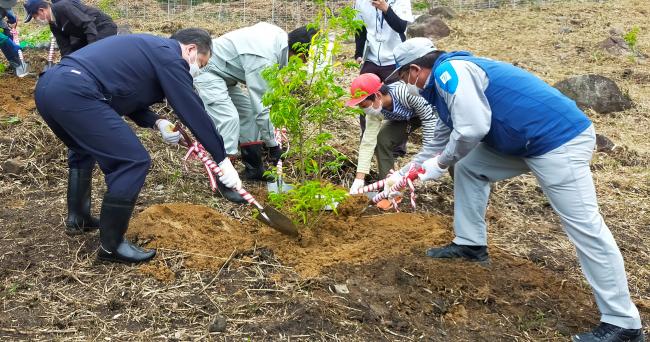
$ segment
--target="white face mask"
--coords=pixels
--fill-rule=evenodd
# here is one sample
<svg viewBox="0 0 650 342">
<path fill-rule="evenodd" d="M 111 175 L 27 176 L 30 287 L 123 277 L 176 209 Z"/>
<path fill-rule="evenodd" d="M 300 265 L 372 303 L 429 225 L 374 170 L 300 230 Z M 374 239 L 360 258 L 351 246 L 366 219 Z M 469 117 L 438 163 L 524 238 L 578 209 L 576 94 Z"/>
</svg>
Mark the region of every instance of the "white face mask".
<svg viewBox="0 0 650 342">
<path fill-rule="evenodd" d="M 418 76 L 417 76 L 414 84 L 407 82 L 407 90 L 410 95 L 417 96 L 421 96 L 420 93 L 421 89 L 416 86 L 418 85 L 416 85 L 419 79 L 419 73 Z M 410 79 L 410 75 L 409 73 L 409 77 Z"/>
<path fill-rule="evenodd" d="M 194 61 L 189 63 L 190 68 L 189 71 L 190 75 L 194 78 L 198 76 L 201 72 L 201 69 L 198 64 L 198 57 L 196 54 L 194 57 Z"/>
<path fill-rule="evenodd" d="M 38 24 L 43 25 L 45 25 L 49 24 L 49 21 L 47 20 L 36 18 L 36 19 L 38 23 Z"/>
<path fill-rule="evenodd" d="M 368 106 L 370 107 L 363 108 L 363 110 L 366 116 L 373 116 L 383 118 L 382 107 L 381 102 L 380 100 L 380 104 L 378 107 L 374 107 L 374 105 Z"/>
</svg>

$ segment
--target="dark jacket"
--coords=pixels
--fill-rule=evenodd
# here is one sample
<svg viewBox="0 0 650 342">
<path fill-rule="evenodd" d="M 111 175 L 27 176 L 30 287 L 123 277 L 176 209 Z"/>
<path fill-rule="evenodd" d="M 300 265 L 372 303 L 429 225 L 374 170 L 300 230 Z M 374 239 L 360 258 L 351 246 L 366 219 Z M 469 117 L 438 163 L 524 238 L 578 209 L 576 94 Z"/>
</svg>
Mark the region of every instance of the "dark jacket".
<svg viewBox="0 0 650 342">
<path fill-rule="evenodd" d="M 67 55 L 79 49 L 100 39 L 117 34 L 117 27 L 110 17 L 98 9 L 84 5 L 77 1 L 69 0 L 61 0 L 51 5 L 55 21 L 50 24 L 51 31 L 55 37 L 62 56 Z"/>
<path fill-rule="evenodd" d="M 70 66 L 84 70 L 95 80 L 99 90 L 104 96 L 106 101 L 118 114 L 127 116 L 141 127 L 153 127 L 158 116 L 149 110 L 149 106 L 166 98 L 169 104 L 182 122 L 188 127 L 198 140 L 212 156 L 216 162 L 222 161 L 226 156 L 222 139 L 208 115 L 200 98 L 193 90 L 193 80 L 189 72 L 189 65 L 182 57 L 179 41 L 142 34 L 131 34 L 109 37 L 86 47 L 61 59 L 60 64 Z"/>
</svg>

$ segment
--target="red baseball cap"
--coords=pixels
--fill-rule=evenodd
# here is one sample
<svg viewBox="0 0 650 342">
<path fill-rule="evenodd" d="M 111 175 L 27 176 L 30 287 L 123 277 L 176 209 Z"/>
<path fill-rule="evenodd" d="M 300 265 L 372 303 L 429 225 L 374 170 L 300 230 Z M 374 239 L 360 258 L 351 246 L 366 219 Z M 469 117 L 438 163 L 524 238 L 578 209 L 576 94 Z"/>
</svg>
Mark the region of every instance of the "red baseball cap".
<svg viewBox="0 0 650 342">
<path fill-rule="evenodd" d="M 346 101 L 345 105 L 351 107 L 358 105 L 359 103 L 363 101 L 369 96 L 379 91 L 382 85 L 380 78 L 376 75 L 371 73 L 364 73 L 355 78 L 352 82 L 350 87 L 351 99 Z"/>
</svg>

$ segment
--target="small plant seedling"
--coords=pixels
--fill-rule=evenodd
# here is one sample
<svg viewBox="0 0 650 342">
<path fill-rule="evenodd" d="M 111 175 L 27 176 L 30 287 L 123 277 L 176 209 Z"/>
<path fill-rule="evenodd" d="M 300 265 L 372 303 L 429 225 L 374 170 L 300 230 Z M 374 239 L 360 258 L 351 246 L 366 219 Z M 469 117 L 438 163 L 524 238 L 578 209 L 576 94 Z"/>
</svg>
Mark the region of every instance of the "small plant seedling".
<svg viewBox="0 0 650 342">
<path fill-rule="evenodd" d="M 312 180 L 301 184 L 295 188 L 283 193 L 270 193 L 269 196 L 270 203 L 274 206 L 280 208 L 289 208 L 290 211 L 298 216 L 303 224 L 307 226 L 313 226 L 318 220 L 318 215 L 323 212 L 324 208 L 330 206 L 335 213 L 338 213 L 336 209 L 336 204 L 344 200 L 347 195 L 347 191 L 336 187 L 330 183 L 322 183 L 318 181 Z"/>
<path fill-rule="evenodd" d="M 8 125 L 13 125 L 18 124 L 22 121 L 21 120 L 18 116 L 10 116 L 2 121 L 2 123 Z"/>
<path fill-rule="evenodd" d="M 7 67 L 4 63 L 0 62 L 0 73 L 4 73 L 5 72 Z"/>
<path fill-rule="evenodd" d="M 636 49 L 638 41 L 638 35 L 640 31 L 640 29 L 638 26 L 634 26 L 630 31 L 623 36 L 624 39 L 632 51 L 636 51 Z"/>
</svg>

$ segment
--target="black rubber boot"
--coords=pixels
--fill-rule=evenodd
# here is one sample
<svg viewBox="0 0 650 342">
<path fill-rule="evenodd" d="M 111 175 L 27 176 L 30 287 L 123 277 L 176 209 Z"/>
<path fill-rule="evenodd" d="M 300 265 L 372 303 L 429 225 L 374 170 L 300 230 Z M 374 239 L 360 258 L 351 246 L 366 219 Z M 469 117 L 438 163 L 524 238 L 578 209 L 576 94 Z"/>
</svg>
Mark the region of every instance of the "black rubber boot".
<svg viewBox="0 0 650 342">
<path fill-rule="evenodd" d="M 593 331 L 572 336 L 572 341 L 577 342 L 621 342 L 625 341 L 630 342 L 641 342 L 645 341 L 642 329 L 625 329 L 602 321 L 601 324 L 595 329 Z"/>
<path fill-rule="evenodd" d="M 226 199 L 231 202 L 239 204 L 247 203 L 246 201 L 239 193 L 232 189 L 227 187 L 219 181 L 217 179 L 218 191 L 222 197 Z"/>
<path fill-rule="evenodd" d="M 99 228 L 100 223 L 98 218 L 91 216 L 91 204 L 92 170 L 82 169 L 69 169 L 67 196 L 67 203 L 68 215 L 65 221 L 65 230 L 68 235 L 76 235 Z"/>
<path fill-rule="evenodd" d="M 135 199 L 132 200 L 114 197 L 107 193 L 104 197 L 101 210 L 100 247 L 97 254 L 97 258 L 104 261 L 124 263 L 139 263 L 148 261 L 156 255 L 156 250 L 144 250 L 132 244 L 123 237 L 127 230 L 131 215 L 135 205 Z"/>
<path fill-rule="evenodd" d="M 446 246 L 430 248 L 426 251 L 426 256 L 433 258 L 463 258 L 471 261 L 484 262 L 488 262 L 489 258 L 486 246 L 469 246 L 459 245 L 452 243 Z"/>
<path fill-rule="evenodd" d="M 262 158 L 262 144 L 253 144 L 251 145 L 241 146 L 241 155 L 242 161 L 245 167 L 244 176 L 245 179 L 250 180 L 270 182 L 274 181 L 273 177 L 268 176 L 264 176 L 265 169 L 264 164 Z"/>
<path fill-rule="evenodd" d="M 281 158 L 284 151 L 280 148 L 279 144 L 278 146 L 270 147 L 268 149 L 268 158 L 271 164 L 276 165 Z"/>
</svg>

